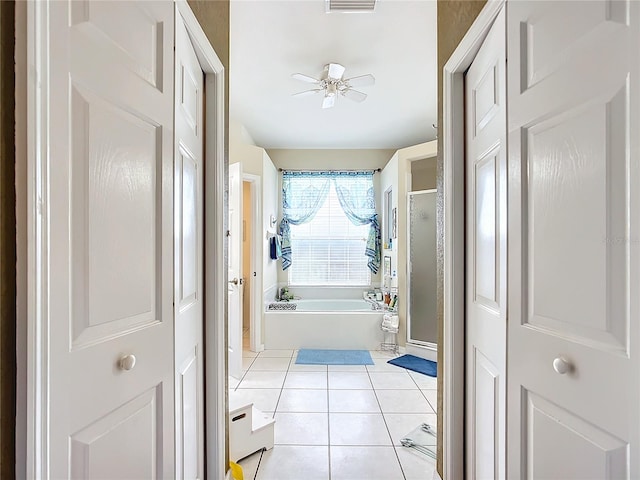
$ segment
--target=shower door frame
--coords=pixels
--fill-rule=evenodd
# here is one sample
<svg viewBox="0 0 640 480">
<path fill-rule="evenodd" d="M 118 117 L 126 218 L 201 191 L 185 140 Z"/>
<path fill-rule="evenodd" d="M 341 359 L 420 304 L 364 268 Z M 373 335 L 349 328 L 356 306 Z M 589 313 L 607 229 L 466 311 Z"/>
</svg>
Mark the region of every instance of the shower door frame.
<svg viewBox="0 0 640 480">
<path fill-rule="evenodd" d="M 412 261 L 411 256 L 411 235 L 410 208 L 411 196 L 414 195 L 431 194 L 429 193 L 437 194 L 437 189 L 427 189 L 407 192 L 406 210 L 407 214 L 406 229 L 406 297 L 406 341 L 408 346 L 414 346 L 420 348 L 426 348 L 430 350 L 437 351 L 437 343 L 413 339 L 411 337 L 411 265 Z M 438 321 L 436 316 L 434 322 Z"/>
</svg>

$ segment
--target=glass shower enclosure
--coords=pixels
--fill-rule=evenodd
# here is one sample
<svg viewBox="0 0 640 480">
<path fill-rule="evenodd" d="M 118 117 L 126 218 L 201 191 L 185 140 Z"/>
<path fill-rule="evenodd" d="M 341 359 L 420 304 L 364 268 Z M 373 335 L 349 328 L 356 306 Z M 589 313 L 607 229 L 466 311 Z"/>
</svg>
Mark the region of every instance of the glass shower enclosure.
<svg viewBox="0 0 640 480">
<path fill-rule="evenodd" d="M 438 331 L 437 324 L 437 298 L 436 294 L 437 282 L 436 235 L 436 190 L 426 190 L 408 193 L 408 243 L 407 247 L 408 259 L 408 283 L 407 342 L 436 348 Z"/>
</svg>

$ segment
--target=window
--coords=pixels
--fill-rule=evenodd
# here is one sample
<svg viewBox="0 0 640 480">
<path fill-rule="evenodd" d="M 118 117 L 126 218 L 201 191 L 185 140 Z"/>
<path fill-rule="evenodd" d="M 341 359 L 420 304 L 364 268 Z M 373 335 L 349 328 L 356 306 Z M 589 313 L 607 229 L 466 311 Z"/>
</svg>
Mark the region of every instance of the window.
<svg viewBox="0 0 640 480">
<path fill-rule="evenodd" d="M 289 278 L 290 285 L 370 285 L 370 272 L 376 274 L 380 268 L 381 254 L 380 230 L 375 203 L 375 192 L 373 184 L 373 171 L 285 171 L 282 178 L 282 218 L 279 229 L 282 246 L 282 269 L 286 270 L 299 261 Z"/>
<path fill-rule="evenodd" d="M 293 286 L 312 285 L 310 286 L 339 285 L 368 286 L 372 280 L 365 249 L 370 229 L 369 225 L 356 226 L 348 219 L 340 204 L 332 181 L 326 200 L 311 221 L 300 225 L 291 225 L 291 249 L 295 259 L 289 270 L 289 284 Z"/>
</svg>

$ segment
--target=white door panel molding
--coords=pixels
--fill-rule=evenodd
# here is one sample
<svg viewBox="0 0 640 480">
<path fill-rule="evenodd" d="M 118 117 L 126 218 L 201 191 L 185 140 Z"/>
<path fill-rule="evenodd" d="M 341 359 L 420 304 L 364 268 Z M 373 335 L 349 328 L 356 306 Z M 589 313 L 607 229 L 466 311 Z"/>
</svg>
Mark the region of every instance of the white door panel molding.
<svg viewBox="0 0 640 480">
<path fill-rule="evenodd" d="M 640 245 L 634 239 L 639 238 L 640 144 L 635 132 L 640 127 L 640 57 L 636 54 L 640 38 L 640 4 L 632 1 L 588 1 L 584 2 L 511 2 L 508 9 L 507 32 L 510 53 L 508 73 L 509 163 L 509 275 L 508 400 L 509 476 L 525 478 L 636 478 L 640 476 L 640 380 L 638 376 L 640 301 L 637 292 L 640 285 Z"/>
<path fill-rule="evenodd" d="M 505 479 L 506 385 L 506 320 L 507 312 L 506 295 L 507 259 L 506 224 L 506 80 L 505 16 L 503 11 L 498 16 L 467 72 L 465 81 L 466 103 L 466 231 L 466 303 L 465 307 L 466 349 L 466 446 L 467 452 L 466 479 Z"/>
<path fill-rule="evenodd" d="M 36 179 L 29 258 L 34 274 L 30 282 L 29 407 L 31 422 L 27 471 L 30 478 L 65 478 L 102 475 L 116 478 L 139 475 L 166 478 L 173 476 L 173 360 L 164 353 L 173 349 L 172 279 L 173 91 L 173 5 L 161 2 L 119 2 L 117 14 L 99 2 L 29 4 L 32 47 L 30 61 L 38 81 L 30 91 L 30 113 L 36 125 L 31 142 L 30 169 Z M 121 17 L 131 29 L 155 33 L 138 42 L 122 31 Z M 123 370 L 120 361 L 124 354 L 136 359 Z"/>
<path fill-rule="evenodd" d="M 177 16 L 176 23 L 175 90 L 175 161 L 174 212 L 175 365 L 176 369 L 175 382 L 176 479 L 204 479 L 204 433 L 205 426 L 204 403 L 204 360 L 203 356 L 204 302 L 203 276 L 204 270 L 204 219 L 204 75 L 181 16 Z"/>
</svg>

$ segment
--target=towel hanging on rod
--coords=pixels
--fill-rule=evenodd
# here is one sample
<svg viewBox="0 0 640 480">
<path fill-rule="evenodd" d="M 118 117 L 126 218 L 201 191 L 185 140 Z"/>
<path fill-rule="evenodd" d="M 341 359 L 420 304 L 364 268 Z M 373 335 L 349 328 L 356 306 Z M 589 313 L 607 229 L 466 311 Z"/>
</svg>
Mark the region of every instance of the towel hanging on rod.
<svg viewBox="0 0 640 480">
<path fill-rule="evenodd" d="M 273 260 L 277 260 L 281 255 L 281 240 L 280 235 L 275 235 L 271 236 L 269 240 L 270 244 L 270 258 Z"/>
</svg>

